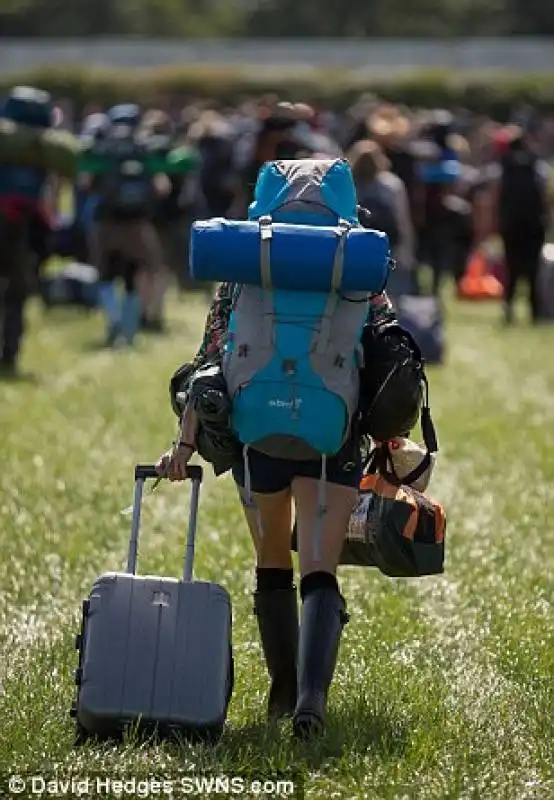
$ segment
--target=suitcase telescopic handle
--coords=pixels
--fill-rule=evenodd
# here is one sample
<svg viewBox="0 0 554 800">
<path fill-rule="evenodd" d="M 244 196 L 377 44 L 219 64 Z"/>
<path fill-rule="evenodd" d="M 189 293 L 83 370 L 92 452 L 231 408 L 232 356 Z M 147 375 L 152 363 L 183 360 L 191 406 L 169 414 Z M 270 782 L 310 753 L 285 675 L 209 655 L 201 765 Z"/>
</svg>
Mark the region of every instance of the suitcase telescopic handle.
<svg viewBox="0 0 554 800">
<path fill-rule="evenodd" d="M 159 476 L 154 465 L 148 464 L 143 464 L 135 466 L 135 481 L 141 480 L 154 479 L 158 478 Z M 187 473 L 190 480 L 202 482 L 203 477 L 203 471 L 201 466 L 197 465 L 187 465 Z"/>
<path fill-rule="evenodd" d="M 148 464 L 143 464 L 135 466 L 135 486 L 131 532 L 128 557 L 127 571 L 132 574 L 136 574 L 142 502 L 144 484 L 147 479 L 155 479 L 160 477 L 157 472 L 154 465 Z M 192 485 L 186 553 L 183 575 L 184 581 L 191 582 L 193 575 L 193 568 L 200 486 L 203 478 L 203 471 L 200 465 L 187 465 L 187 473 Z"/>
</svg>

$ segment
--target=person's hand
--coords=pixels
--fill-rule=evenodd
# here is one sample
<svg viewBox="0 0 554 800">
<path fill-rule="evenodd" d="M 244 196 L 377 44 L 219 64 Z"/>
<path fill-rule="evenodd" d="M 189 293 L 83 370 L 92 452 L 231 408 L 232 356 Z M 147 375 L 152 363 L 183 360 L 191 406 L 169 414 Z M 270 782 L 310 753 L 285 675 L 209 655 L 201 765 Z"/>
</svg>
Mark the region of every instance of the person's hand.
<svg viewBox="0 0 554 800">
<path fill-rule="evenodd" d="M 162 455 L 158 460 L 156 464 L 156 470 L 159 476 L 174 481 L 182 481 L 188 479 L 187 468 L 188 463 L 194 451 L 194 448 L 183 443 L 178 443 L 173 448 Z"/>
</svg>

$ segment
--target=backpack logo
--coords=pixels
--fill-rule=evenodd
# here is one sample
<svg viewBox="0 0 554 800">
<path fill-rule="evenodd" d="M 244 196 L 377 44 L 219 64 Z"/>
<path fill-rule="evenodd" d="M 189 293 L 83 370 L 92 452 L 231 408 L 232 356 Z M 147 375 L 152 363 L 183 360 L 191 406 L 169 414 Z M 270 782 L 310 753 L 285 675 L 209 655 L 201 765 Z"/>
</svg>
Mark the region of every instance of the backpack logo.
<svg viewBox="0 0 554 800">
<path fill-rule="evenodd" d="M 295 411 L 299 409 L 303 402 L 302 398 L 296 398 L 290 401 L 284 401 L 280 399 L 270 399 L 268 402 L 268 406 L 272 408 L 280 408 Z"/>
</svg>

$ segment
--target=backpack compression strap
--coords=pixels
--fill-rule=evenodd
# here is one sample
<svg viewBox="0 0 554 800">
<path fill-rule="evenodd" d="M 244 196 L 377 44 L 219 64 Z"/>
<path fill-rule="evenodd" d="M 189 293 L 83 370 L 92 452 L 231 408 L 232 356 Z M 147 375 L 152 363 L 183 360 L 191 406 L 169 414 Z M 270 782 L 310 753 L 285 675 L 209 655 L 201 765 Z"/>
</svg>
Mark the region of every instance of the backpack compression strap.
<svg viewBox="0 0 554 800">
<path fill-rule="evenodd" d="M 264 216 L 259 218 L 258 222 L 260 230 L 260 272 L 262 287 L 267 290 L 272 289 L 271 270 L 271 242 L 273 235 L 271 216 Z M 344 253 L 347 236 L 353 225 L 344 220 L 339 220 L 336 232 L 338 238 L 338 242 L 334 257 L 331 281 L 331 288 L 332 292 L 339 292 L 342 282 L 344 266 Z"/>
<path fill-rule="evenodd" d="M 272 289 L 271 272 L 271 240 L 273 235 L 272 226 L 272 220 L 270 216 L 262 216 L 259 220 L 261 242 L 260 259 L 260 270 L 262 287 L 267 290 Z"/>
</svg>

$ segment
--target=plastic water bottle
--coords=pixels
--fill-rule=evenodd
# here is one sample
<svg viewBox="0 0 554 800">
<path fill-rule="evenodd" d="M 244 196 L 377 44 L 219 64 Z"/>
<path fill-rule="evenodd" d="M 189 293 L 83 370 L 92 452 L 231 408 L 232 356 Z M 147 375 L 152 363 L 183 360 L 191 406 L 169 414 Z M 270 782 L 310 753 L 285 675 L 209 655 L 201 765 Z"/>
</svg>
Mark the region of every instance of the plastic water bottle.
<svg viewBox="0 0 554 800">
<path fill-rule="evenodd" d="M 357 504 L 350 517 L 347 535 L 348 540 L 353 541 L 366 542 L 371 536 L 370 525 L 369 527 L 370 514 L 373 503 L 373 492 L 362 492 L 359 495 Z"/>
</svg>

